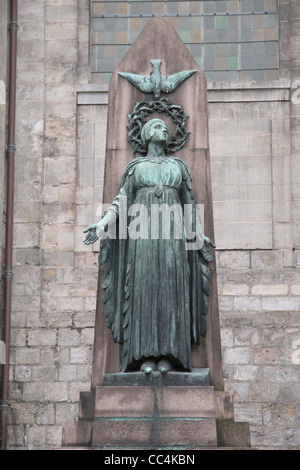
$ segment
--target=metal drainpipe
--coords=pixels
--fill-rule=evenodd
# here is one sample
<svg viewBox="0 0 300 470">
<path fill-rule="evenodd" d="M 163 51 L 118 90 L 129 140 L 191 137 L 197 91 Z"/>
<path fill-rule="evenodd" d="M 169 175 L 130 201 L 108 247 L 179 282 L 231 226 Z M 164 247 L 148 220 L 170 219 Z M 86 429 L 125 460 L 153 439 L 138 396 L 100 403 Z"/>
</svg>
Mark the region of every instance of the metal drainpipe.
<svg viewBox="0 0 300 470">
<path fill-rule="evenodd" d="M 9 89 L 8 133 L 7 158 L 7 198 L 6 221 L 5 269 L 4 273 L 5 279 L 5 299 L 4 322 L 5 361 L 2 370 L 2 390 L 1 413 L 1 446 L 2 450 L 6 450 L 7 442 L 7 426 L 8 404 L 9 363 L 10 343 L 11 304 L 12 268 L 13 227 L 14 180 L 15 133 L 15 118 L 16 96 L 16 63 L 17 41 L 17 0 L 10 0 L 10 21 L 9 25 L 10 37 Z"/>
</svg>

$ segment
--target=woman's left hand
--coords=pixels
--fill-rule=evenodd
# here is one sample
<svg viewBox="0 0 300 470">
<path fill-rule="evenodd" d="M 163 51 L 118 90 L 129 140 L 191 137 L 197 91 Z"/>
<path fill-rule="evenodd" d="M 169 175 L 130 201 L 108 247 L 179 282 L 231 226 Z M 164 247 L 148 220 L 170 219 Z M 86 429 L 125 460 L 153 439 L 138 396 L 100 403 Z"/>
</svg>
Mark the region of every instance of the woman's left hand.
<svg viewBox="0 0 300 470">
<path fill-rule="evenodd" d="M 205 245 L 209 247 L 210 246 L 214 248 L 216 248 L 215 244 L 211 241 L 209 237 L 204 236 L 204 241 Z"/>
</svg>

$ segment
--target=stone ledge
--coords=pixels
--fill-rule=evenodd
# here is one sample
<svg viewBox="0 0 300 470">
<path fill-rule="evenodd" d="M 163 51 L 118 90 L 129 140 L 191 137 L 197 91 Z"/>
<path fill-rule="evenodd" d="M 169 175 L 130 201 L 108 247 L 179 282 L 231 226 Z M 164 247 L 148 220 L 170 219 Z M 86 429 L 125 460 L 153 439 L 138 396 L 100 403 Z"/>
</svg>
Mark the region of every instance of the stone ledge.
<svg viewBox="0 0 300 470">
<path fill-rule="evenodd" d="M 108 85 L 90 84 L 85 85 L 79 85 L 77 91 L 77 105 L 83 105 L 108 104 Z"/>
<path fill-rule="evenodd" d="M 153 386 L 157 387 L 168 386 L 210 386 L 210 372 L 209 368 L 203 368 L 201 369 L 194 369 L 190 372 L 170 372 L 164 375 L 159 372 L 154 372 L 150 374 L 146 374 L 142 372 L 120 373 L 108 374 L 104 375 L 104 386 Z"/>
<path fill-rule="evenodd" d="M 210 82 L 207 84 L 208 98 L 208 103 L 229 102 L 244 102 L 259 101 L 263 102 L 278 101 L 290 101 L 290 90 L 291 82 L 288 80 L 275 80 L 277 81 L 237 82 Z M 108 85 L 90 84 L 78 85 L 77 94 L 77 105 L 104 105 L 108 104 L 108 93 L 109 89 Z"/>
</svg>

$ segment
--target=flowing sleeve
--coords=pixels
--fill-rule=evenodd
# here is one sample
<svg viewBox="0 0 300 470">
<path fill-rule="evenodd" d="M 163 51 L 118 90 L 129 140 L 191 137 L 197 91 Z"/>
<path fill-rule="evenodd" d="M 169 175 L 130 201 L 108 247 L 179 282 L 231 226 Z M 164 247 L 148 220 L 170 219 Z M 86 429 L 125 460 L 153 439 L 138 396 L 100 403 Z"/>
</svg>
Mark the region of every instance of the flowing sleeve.
<svg viewBox="0 0 300 470">
<path fill-rule="evenodd" d="M 127 236 L 120 236 L 121 213 L 121 197 L 126 198 L 126 207 L 131 205 L 134 195 L 134 174 L 135 166 L 133 161 L 125 170 L 120 185 L 118 194 L 114 199 L 109 209 L 117 212 L 118 216 L 113 237 L 107 236 L 107 238 L 101 240 L 100 246 L 99 265 L 102 266 L 103 273 L 101 286 L 102 288 L 102 301 L 104 305 L 104 314 L 106 318 L 106 324 L 111 329 L 113 338 L 115 342 L 122 344 L 124 335 L 123 328 L 124 290 L 126 278 L 127 250 Z M 127 219 L 126 219 L 125 228 L 127 227 Z M 125 216 L 127 218 L 127 210 Z"/>
<path fill-rule="evenodd" d="M 188 259 L 190 271 L 190 290 L 191 312 L 191 328 L 192 342 L 196 344 L 200 344 L 200 338 L 206 336 L 207 326 L 206 317 L 208 313 L 208 298 L 210 295 L 210 289 L 211 273 L 208 264 L 214 260 L 209 250 L 204 241 L 204 235 L 202 227 L 201 220 L 196 218 L 197 208 L 197 202 L 194 195 L 192 184 L 192 179 L 189 171 L 185 163 L 182 160 L 178 159 L 182 172 L 181 201 L 183 205 L 190 205 L 193 215 L 193 231 L 202 241 L 200 248 L 192 243 L 188 245 Z"/>
</svg>

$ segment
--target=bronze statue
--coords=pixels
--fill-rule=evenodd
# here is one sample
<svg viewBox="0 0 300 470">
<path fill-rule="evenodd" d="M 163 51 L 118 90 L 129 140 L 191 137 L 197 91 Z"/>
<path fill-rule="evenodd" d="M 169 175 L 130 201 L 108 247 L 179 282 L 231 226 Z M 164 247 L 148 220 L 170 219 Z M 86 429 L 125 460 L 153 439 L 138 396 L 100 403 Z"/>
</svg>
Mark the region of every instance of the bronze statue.
<svg viewBox="0 0 300 470">
<path fill-rule="evenodd" d="M 107 213 L 102 219 L 85 230 L 87 234 L 84 243 L 88 245 L 101 238 L 99 262 L 103 267 L 104 275 L 102 283 L 106 322 L 111 331 L 115 342 L 120 343 L 120 371 L 131 372 L 141 370 L 147 373 L 158 370 L 163 373 L 173 370 L 191 371 L 191 343 L 199 344 L 200 340 L 206 333 L 207 297 L 210 293 L 210 271 L 208 264 L 213 260 L 209 247 L 214 245 L 209 238 L 204 236 L 199 218 L 196 211 L 197 203 L 194 196 L 191 177 L 188 168 L 182 159 L 168 155 L 166 151 L 168 143 L 168 128 L 164 121 L 159 119 L 151 119 L 142 127 L 141 138 L 147 150 L 146 156 L 136 158 L 126 167 L 121 180 L 119 192 Z M 124 225 L 129 228 L 133 221 L 146 222 L 146 228 L 140 226 L 138 232 L 136 223 L 134 234 L 121 235 L 120 218 L 121 198 L 125 198 L 129 211 Z M 153 228 L 153 208 L 177 209 L 168 213 L 170 220 L 168 237 L 164 235 L 164 227 L 160 223 Z M 194 244 L 188 250 L 187 219 L 184 215 L 184 207 L 192 207 Z M 116 223 L 116 237 L 107 236 L 106 228 Z M 139 210 L 146 209 L 147 215 L 143 218 L 133 218 Z M 137 212 L 130 211 L 133 206 Z"/>
</svg>

